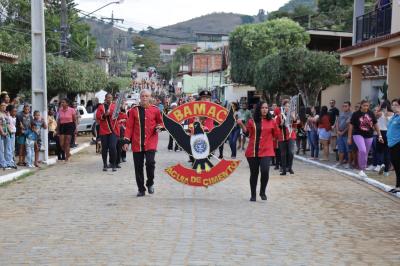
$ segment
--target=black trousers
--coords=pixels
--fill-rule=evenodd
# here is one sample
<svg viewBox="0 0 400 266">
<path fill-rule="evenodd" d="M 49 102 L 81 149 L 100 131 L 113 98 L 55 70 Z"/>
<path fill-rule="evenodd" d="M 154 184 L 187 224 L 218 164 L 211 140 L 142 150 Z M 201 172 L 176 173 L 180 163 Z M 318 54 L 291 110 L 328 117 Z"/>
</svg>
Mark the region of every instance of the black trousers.
<svg viewBox="0 0 400 266">
<path fill-rule="evenodd" d="M 219 148 L 219 158 L 223 158 L 224 148 L 224 144 L 222 144 Z"/>
<path fill-rule="evenodd" d="M 265 195 L 266 193 L 266 189 L 269 179 L 269 169 L 270 165 L 271 157 L 247 157 L 247 160 L 249 164 L 250 170 L 250 182 L 251 196 L 254 197 L 256 196 L 256 192 L 259 173 L 261 170 L 261 180 L 260 195 Z"/>
<path fill-rule="evenodd" d="M 145 192 L 146 190 L 144 183 L 144 162 L 146 159 L 146 171 L 147 177 L 146 186 L 149 187 L 154 185 L 155 160 L 155 151 L 146 151 L 144 152 L 134 152 L 133 155 L 134 164 L 136 181 L 138 188 L 139 192 Z"/>
<path fill-rule="evenodd" d="M 173 148 L 174 141 L 172 137 L 173 136 L 169 136 L 168 150 L 173 150 Z M 174 149 L 176 152 L 179 148 L 179 147 L 175 141 L 175 149 Z"/>
<path fill-rule="evenodd" d="M 118 141 L 117 137 L 114 133 L 106 135 L 102 135 L 100 136 L 102 148 L 102 153 L 103 165 L 107 167 L 107 159 L 109 153 L 110 158 L 110 162 L 113 167 L 115 167 L 116 163 L 117 155 L 117 141 Z"/>
<path fill-rule="evenodd" d="M 286 140 L 284 141 L 280 141 L 279 144 L 279 148 L 281 156 L 280 158 L 281 160 L 282 171 L 285 173 L 287 172 L 285 171 L 292 169 L 293 160 L 294 156 L 293 152 L 294 150 L 294 140 Z"/>
<path fill-rule="evenodd" d="M 296 154 L 297 153 L 298 155 L 301 149 L 302 151 L 305 156 L 307 143 L 307 138 L 305 137 L 297 137 L 296 142 L 297 150 Z"/>
<path fill-rule="evenodd" d="M 126 151 L 123 150 L 124 141 L 123 139 L 119 139 L 118 141 L 117 139 L 117 152 L 116 163 L 119 164 L 122 162 L 122 159 L 126 159 Z"/>
<path fill-rule="evenodd" d="M 400 143 L 397 143 L 396 145 L 390 148 L 389 147 L 391 161 L 395 170 L 396 176 L 396 187 L 399 188 L 400 188 L 400 149 Z"/>
</svg>

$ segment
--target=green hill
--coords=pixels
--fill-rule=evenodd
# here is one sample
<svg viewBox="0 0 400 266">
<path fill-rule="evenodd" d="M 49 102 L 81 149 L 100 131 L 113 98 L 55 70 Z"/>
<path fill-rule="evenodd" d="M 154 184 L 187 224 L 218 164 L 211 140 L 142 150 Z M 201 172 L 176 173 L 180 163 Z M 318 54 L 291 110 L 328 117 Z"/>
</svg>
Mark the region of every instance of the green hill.
<svg viewBox="0 0 400 266">
<path fill-rule="evenodd" d="M 308 7 L 313 8 L 313 9 L 317 7 L 317 1 L 315 0 L 291 0 L 280 8 L 279 11 L 286 12 L 293 12 L 296 7 L 302 5 Z"/>
</svg>

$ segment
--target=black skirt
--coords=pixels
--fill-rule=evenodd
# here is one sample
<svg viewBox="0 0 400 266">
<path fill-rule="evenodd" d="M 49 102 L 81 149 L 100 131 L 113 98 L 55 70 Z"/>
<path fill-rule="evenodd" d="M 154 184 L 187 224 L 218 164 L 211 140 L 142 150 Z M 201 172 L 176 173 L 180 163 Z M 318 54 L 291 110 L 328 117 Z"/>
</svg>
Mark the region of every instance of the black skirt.
<svg viewBox="0 0 400 266">
<path fill-rule="evenodd" d="M 73 123 L 68 123 L 60 124 L 60 135 L 72 135 L 70 136 L 74 135 L 75 131 L 75 123 L 71 122 Z"/>
</svg>

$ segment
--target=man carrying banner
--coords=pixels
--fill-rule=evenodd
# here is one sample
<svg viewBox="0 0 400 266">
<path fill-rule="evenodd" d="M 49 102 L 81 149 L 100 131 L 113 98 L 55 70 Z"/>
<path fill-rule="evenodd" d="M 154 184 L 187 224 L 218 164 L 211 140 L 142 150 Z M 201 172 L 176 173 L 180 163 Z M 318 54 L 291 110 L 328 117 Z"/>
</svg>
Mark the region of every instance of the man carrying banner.
<svg viewBox="0 0 400 266">
<path fill-rule="evenodd" d="M 131 143 L 132 147 L 136 181 L 138 188 L 138 192 L 137 197 L 144 197 L 146 190 L 144 182 L 144 162 L 146 159 L 146 167 L 147 179 L 146 186 L 149 194 L 154 194 L 154 188 L 155 154 L 157 149 L 158 139 L 158 133 L 162 128 L 162 120 L 160 110 L 155 106 L 150 104 L 151 97 L 151 93 L 148 89 L 143 89 L 140 94 L 140 105 L 134 107 L 129 111 L 124 138 L 125 139 L 124 150 L 127 151 L 129 143 Z"/>
<path fill-rule="evenodd" d="M 99 106 L 96 112 L 96 119 L 100 126 L 99 135 L 101 140 L 102 150 L 103 167 L 103 171 L 107 171 L 107 157 L 109 153 L 112 170 L 114 172 L 116 171 L 117 143 L 120 129 L 119 128 L 118 119 L 113 119 L 112 115 L 115 109 L 115 105 L 112 101 L 114 97 L 108 92 L 105 97 L 105 102 Z"/>
</svg>

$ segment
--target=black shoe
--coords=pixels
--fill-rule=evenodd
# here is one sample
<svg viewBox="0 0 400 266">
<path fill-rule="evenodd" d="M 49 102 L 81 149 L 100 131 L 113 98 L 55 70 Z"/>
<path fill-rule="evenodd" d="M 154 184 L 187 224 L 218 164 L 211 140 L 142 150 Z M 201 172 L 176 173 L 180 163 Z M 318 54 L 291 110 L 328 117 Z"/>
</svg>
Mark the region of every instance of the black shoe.
<svg viewBox="0 0 400 266">
<path fill-rule="evenodd" d="M 122 162 L 126 162 L 126 158 L 122 158 Z"/>
<path fill-rule="evenodd" d="M 250 199 L 250 201 L 255 202 L 256 201 L 256 197 L 254 196 L 253 198 L 253 195 Z"/>
<path fill-rule="evenodd" d="M 140 191 L 137 193 L 137 197 L 144 197 L 145 196 L 145 192 L 140 192 Z"/>
<path fill-rule="evenodd" d="M 294 174 L 294 172 L 291 168 L 289 171 L 290 174 Z"/>
<path fill-rule="evenodd" d="M 108 171 L 108 167 L 106 166 L 104 166 L 103 169 L 104 172 L 107 172 Z"/>
<path fill-rule="evenodd" d="M 279 170 L 280 169 L 278 165 L 276 165 L 274 169 L 275 170 Z"/>
<path fill-rule="evenodd" d="M 114 166 L 112 169 L 112 172 L 116 172 L 117 170 Z"/>
<path fill-rule="evenodd" d="M 260 195 L 261 199 L 263 200 L 267 200 L 267 196 L 265 194 L 261 194 L 263 195 Z"/>
<path fill-rule="evenodd" d="M 118 164 L 117 163 L 116 168 L 121 168 L 120 164 Z"/>
<path fill-rule="evenodd" d="M 286 174 L 286 172 L 281 172 L 280 174 L 281 176 L 285 176 Z"/>
<path fill-rule="evenodd" d="M 151 186 L 149 187 L 148 188 L 148 193 L 150 194 L 154 194 L 154 188 L 155 187 Z"/>
</svg>

